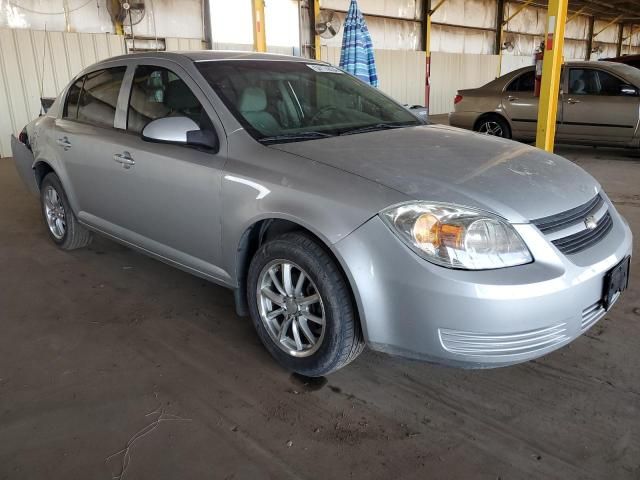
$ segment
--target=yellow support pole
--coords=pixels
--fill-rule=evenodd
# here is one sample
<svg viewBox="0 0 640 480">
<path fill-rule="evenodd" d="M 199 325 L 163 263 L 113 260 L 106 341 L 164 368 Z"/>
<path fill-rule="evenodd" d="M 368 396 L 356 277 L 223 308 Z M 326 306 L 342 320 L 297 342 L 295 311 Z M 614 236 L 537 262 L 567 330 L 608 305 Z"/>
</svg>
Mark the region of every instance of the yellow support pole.
<svg viewBox="0 0 640 480">
<path fill-rule="evenodd" d="M 265 16 L 264 9 L 264 0 L 252 0 L 253 25 L 254 45 L 254 50 L 258 52 L 266 52 L 267 43 L 266 42 Z"/>
<path fill-rule="evenodd" d="M 536 146 L 549 152 L 554 152 L 557 114 L 563 59 L 564 38 L 568 7 L 568 0 L 549 0 L 548 7 L 547 25 L 540 99 L 539 104 Z"/>
<path fill-rule="evenodd" d="M 315 34 L 314 37 L 314 54 L 316 60 L 321 60 L 321 40 L 319 35 Z M 320 0 L 311 0 L 314 14 L 313 17 L 316 24 L 320 15 Z M 315 25 L 311 25 L 314 32 L 315 32 Z"/>
<path fill-rule="evenodd" d="M 430 82 L 429 80 L 431 68 L 431 44 L 432 22 L 432 16 L 443 4 L 446 0 L 440 0 L 435 6 L 426 12 L 425 25 L 425 33 L 426 37 L 425 42 L 426 67 L 425 90 L 425 106 L 429 108 L 430 88 Z"/>
<path fill-rule="evenodd" d="M 122 22 L 114 19 L 114 24 L 115 34 L 118 35 L 124 35 L 124 31 L 123 24 Z M 120 4 L 118 0 L 111 0 L 112 6 L 114 7 L 114 11 L 116 11 L 120 8 Z"/>
</svg>

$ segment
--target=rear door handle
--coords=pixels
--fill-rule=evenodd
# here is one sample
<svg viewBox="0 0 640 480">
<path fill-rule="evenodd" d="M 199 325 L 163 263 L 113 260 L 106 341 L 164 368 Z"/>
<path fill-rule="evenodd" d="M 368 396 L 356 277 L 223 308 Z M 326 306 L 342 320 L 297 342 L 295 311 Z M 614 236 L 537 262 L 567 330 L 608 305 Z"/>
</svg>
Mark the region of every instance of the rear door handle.
<svg viewBox="0 0 640 480">
<path fill-rule="evenodd" d="M 60 146 L 66 151 L 70 149 L 72 145 L 67 136 L 64 136 L 64 137 L 57 139 L 56 143 Z"/>
<path fill-rule="evenodd" d="M 520 99 L 518 97 L 510 96 L 508 98 L 509 103 L 510 102 L 514 102 Z"/>
<path fill-rule="evenodd" d="M 572 98 L 570 98 L 566 101 L 570 104 L 576 104 L 581 103 L 581 100 L 576 99 Z"/>
<path fill-rule="evenodd" d="M 129 169 L 131 166 L 135 165 L 135 162 L 131 156 L 129 152 L 126 151 L 120 154 L 114 154 L 112 159 L 118 163 L 122 164 L 125 169 Z"/>
</svg>

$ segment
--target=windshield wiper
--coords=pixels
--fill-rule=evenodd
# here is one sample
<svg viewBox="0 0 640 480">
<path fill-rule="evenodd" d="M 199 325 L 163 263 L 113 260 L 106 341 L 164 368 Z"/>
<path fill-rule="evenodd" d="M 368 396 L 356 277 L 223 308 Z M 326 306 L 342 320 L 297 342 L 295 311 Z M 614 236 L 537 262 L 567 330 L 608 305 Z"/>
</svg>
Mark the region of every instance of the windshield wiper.
<svg viewBox="0 0 640 480">
<path fill-rule="evenodd" d="M 347 130 L 340 133 L 341 136 L 346 135 L 350 135 L 369 132 L 382 130 L 389 129 L 394 129 L 407 127 L 412 126 L 417 126 L 417 123 L 408 123 L 405 122 L 401 123 L 380 123 Z"/>
<path fill-rule="evenodd" d="M 273 143 L 286 142 L 301 141 L 314 139 L 327 138 L 335 135 L 323 132 L 315 131 L 309 131 L 307 132 L 303 132 L 270 136 L 259 139 L 259 142 L 264 143 Z"/>
</svg>

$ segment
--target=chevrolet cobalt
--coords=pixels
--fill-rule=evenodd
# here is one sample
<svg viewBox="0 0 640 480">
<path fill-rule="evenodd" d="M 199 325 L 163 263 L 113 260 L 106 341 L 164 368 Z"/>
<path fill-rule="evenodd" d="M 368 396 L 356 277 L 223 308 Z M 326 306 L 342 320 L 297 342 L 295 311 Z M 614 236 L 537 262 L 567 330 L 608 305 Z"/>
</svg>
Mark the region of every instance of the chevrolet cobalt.
<svg viewBox="0 0 640 480">
<path fill-rule="evenodd" d="M 286 369 L 310 376 L 327 375 L 354 360 L 366 345 L 375 350 L 448 365 L 478 368 L 503 366 L 534 359 L 566 345 L 595 324 L 613 305 L 627 285 L 632 234 L 597 181 L 571 162 L 526 145 L 445 126 L 427 125 L 386 95 L 332 66 L 308 59 L 238 52 L 137 53 L 103 61 L 76 75 L 45 115 L 31 122 L 12 143 L 15 165 L 30 190 L 39 196 L 48 235 L 62 250 L 86 247 L 97 232 L 169 264 L 234 290 L 237 313 L 250 316 L 264 346 Z"/>
</svg>

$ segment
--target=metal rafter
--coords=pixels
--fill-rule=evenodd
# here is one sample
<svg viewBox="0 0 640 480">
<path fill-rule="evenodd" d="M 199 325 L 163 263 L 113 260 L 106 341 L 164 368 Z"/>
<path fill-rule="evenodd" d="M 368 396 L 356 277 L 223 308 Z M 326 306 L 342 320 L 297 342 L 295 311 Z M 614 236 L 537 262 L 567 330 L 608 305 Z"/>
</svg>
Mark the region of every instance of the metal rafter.
<svg viewBox="0 0 640 480">
<path fill-rule="evenodd" d="M 623 23 L 630 23 L 634 21 L 640 20 L 640 7 L 637 0 L 569 0 L 569 13 L 573 14 L 580 11 L 580 14 L 593 16 L 600 20 L 612 20 L 619 17 L 619 21 Z M 530 5 L 547 9 L 548 5 L 548 0 L 536 0 Z M 514 3 L 525 3 L 526 0 L 509 0 Z"/>
</svg>

